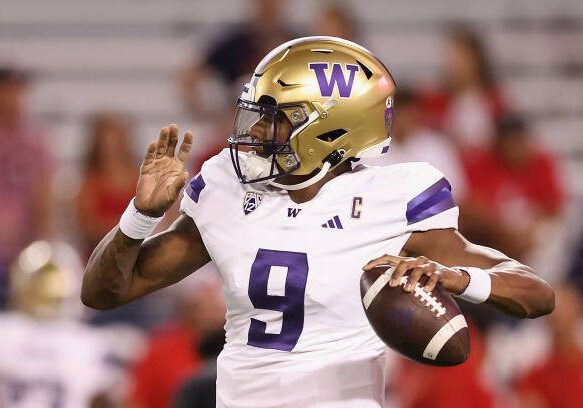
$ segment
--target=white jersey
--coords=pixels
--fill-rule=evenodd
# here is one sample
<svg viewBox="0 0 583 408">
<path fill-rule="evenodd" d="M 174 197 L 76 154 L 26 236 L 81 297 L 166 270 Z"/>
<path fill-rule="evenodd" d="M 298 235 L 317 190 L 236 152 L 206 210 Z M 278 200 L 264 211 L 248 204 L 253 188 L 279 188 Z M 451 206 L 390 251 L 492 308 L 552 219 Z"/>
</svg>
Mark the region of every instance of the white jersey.
<svg viewBox="0 0 583 408">
<path fill-rule="evenodd" d="M 108 349 L 105 342 L 97 335 L 96 330 L 73 321 L 41 321 L 24 314 L 13 312 L 0 314 L 0 406 L 14 408 L 36 408 L 40 407 L 61 408 L 71 408 L 88 407 L 92 397 L 99 393 L 109 390 L 115 380 L 112 375 L 113 367 L 107 363 Z"/>
<path fill-rule="evenodd" d="M 217 406 L 232 408 L 293 407 L 382 407 L 384 390 L 384 346 L 372 330 L 361 305 L 359 282 L 363 265 L 382 254 L 399 254 L 411 232 L 440 228 L 457 228 L 458 210 L 453 201 L 449 184 L 437 170 L 425 163 L 412 163 L 381 167 L 360 166 L 327 182 L 312 200 L 299 204 L 292 201 L 286 191 L 240 183 L 234 173 L 228 149 L 204 163 L 200 173 L 190 181 L 181 204 L 181 211 L 193 218 L 200 231 L 204 244 L 222 276 L 227 304 L 226 345 L 218 360 Z"/>
</svg>

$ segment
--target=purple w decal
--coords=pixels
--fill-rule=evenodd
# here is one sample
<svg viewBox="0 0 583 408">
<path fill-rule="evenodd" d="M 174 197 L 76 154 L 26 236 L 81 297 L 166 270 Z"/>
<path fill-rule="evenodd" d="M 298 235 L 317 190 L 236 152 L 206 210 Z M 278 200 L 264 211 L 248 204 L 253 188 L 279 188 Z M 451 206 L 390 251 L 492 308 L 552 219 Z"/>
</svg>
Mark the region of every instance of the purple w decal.
<svg viewBox="0 0 583 408">
<path fill-rule="evenodd" d="M 329 63 L 310 63 L 309 68 L 315 72 L 321 93 L 323 97 L 331 97 L 335 86 L 337 86 L 340 97 L 346 98 L 350 97 L 353 85 L 355 74 L 359 69 L 358 65 L 345 64 L 345 68 L 344 69 L 340 63 L 333 63 L 330 79 L 327 78 L 326 71 L 329 67 Z M 347 81 L 345 74 L 345 70 L 347 70 L 349 75 Z"/>
</svg>

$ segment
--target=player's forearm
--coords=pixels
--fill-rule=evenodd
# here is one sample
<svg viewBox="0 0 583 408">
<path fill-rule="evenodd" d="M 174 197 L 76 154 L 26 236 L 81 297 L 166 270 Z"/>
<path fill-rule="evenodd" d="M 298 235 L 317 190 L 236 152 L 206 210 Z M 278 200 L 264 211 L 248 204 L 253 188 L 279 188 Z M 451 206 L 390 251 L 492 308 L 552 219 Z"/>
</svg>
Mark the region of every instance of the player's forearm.
<svg viewBox="0 0 583 408">
<path fill-rule="evenodd" d="M 124 303 L 123 299 L 125 294 L 130 290 L 133 271 L 140 249 L 142 241 L 129 238 L 122 233 L 116 226 L 101 241 L 94 250 L 88 262 L 83 280 L 81 298 L 84 304 L 93 308 L 103 310 L 114 308 Z"/>
<path fill-rule="evenodd" d="M 533 318 L 550 313 L 554 307 L 554 291 L 544 280 L 534 274 L 531 268 L 516 261 L 496 250 L 468 242 L 458 231 L 445 229 L 413 233 L 405 245 L 402 252 L 407 255 L 424 255 L 432 261 L 416 259 L 410 260 L 408 269 L 417 268 L 417 272 L 413 271 L 417 279 L 426 271 L 433 275 L 435 270 L 439 270 L 438 278 L 433 277 L 433 283 L 440 282 L 444 288 L 454 294 L 461 294 L 464 299 L 477 303 L 485 301 L 506 314 L 522 318 Z M 477 268 L 477 279 L 469 280 L 469 268 Z M 386 262 L 387 255 L 379 258 L 371 263 Z M 388 261 L 394 263 L 401 260 L 388 256 Z M 467 292 L 470 282 L 473 289 L 471 297 Z M 401 266 L 400 270 L 403 274 L 407 268 Z M 417 264 L 425 264 L 422 268 Z M 434 266 L 432 262 L 439 262 Z M 485 275 L 486 279 L 479 279 Z M 459 271 L 465 270 L 466 274 Z"/>
<path fill-rule="evenodd" d="M 534 274 L 531 268 L 513 260 L 509 260 L 487 269 L 491 277 L 491 292 L 487 302 L 499 310 L 509 315 L 522 318 L 534 318 L 551 313 L 554 308 L 554 292 L 551 286 L 542 279 Z"/>
</svg>

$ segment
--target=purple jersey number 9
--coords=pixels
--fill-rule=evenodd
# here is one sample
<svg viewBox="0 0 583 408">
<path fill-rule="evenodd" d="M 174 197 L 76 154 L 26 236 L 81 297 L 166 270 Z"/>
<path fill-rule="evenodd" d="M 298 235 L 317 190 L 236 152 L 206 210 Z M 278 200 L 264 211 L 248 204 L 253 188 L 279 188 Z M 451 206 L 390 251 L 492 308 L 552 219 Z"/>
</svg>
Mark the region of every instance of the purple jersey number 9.
<svg viewBox="0 0 583 408">
<path fill-rule="evenodd" d="M 248 344 L 255 347 L 291 351 L 297 343 L 303 329 L 304 321 L 304 298 L 308 272 L 308 262 L 306 253 L 259 249 L 251 269 L 248 293 L 250 300 L 255 308 L 282 312 L 282 324 L 280 334 L 266 333 L 266 323 L 252 317 L 248 335 Z M 281 296 L 268 294 L 268 281 L 272 265 L 288 268 L 285 283 L 285 294 Z"/>
</svg>

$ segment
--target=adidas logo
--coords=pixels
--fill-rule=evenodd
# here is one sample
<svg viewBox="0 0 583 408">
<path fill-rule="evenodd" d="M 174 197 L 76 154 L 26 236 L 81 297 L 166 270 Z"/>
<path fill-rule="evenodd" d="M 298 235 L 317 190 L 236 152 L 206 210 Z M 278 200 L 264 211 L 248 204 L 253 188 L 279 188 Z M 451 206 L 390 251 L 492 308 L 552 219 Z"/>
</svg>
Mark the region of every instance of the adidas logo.
<svg viewBox="0 0 583 408">
<path fill-rule="evenodd" d="M 336 215 L 325 223 L 321 225 L 324 228 L 332 228 L 343 229 L 342 223 L 341 222 L 338 216 Z"/>
</svg>

